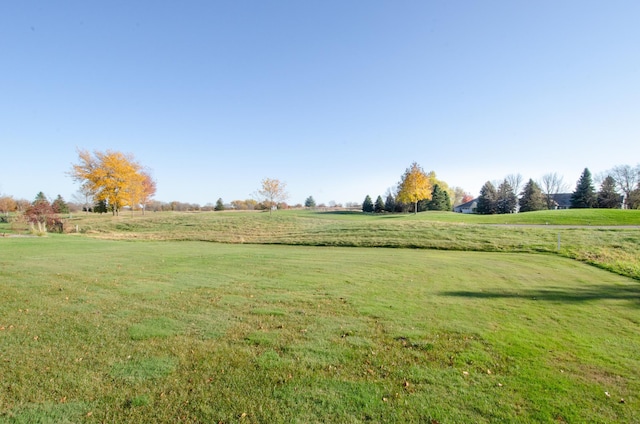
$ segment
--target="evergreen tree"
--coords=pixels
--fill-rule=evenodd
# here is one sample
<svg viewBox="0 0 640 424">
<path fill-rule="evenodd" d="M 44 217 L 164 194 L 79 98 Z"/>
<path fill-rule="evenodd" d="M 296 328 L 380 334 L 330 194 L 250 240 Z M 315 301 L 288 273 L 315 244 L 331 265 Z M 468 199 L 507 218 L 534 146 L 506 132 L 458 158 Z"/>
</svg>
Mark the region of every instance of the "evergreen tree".
<svg viewBox="0 0 640 424">
<path fill-rule="evenodd" d="M 417 206 L 417 211 L 420 212 L 426 211 L 430 209 L 429 208 L 430 199 L 424 199 L 419 201 L 418 201 L 416 205 L 414 206 Z"/>
<path fill-rule="evenodd" d="M 498 214 L 503 214 L 514 213 L 516 209 L 518 200 L 513 188 L 506 178 L 499 186 L 497 191 L 496 206 L 496 210 Z"/>
<path fill-rule="evenodd" d="M 546 201 L 544 196 L 540 188 L 531 178 L 526 184 L 521 193 L 521 197 L 519 201 L 520 207 L 520 212 L 525 212 L 543 210 L 547 208 Z"/>
<path fill-rule="evenodd" d="M 36 205 L 38 203 L 45 202 L 48 204 L 50 204 L 49 200 L 48 200 L 43 192 L 39 192 L 32 203 L 32 205 Z"/>
<path fill-rule="evenodd" d="M 480 214 L 495 214 L 497 210 L 497 193 L 495 187 L 491 182 L 487 181 L 481 189 L 480 194 L 478 201 L 476 212 Z"/>
<path fill-rule="evenodd" d="M 590 171 L 586 168 L 585 168 L 577 184 L 576 188 L 571 197 L 571 208 L 591 208 L 597 206 L 597 199 Z"/>
<path fill-rule="evenodd" d="M 362 207 L 362 211 L 366 213 L 369 213 L 374 211 L 374 206 L 371 198 L 368 194 L 364 199 Z"/>
<path fill-rule="evenodd" d="M 440 205 L 444 208 L 440 210 L 447 211 L 452 211 L 453 209 L 452 201 L 448 191 L 444 190 L 446 191 L 443 191 L 444 195 L 444 202 Z"/>
<path fill-rule="evenodd" d="M 58 195 L 57 197 L 52 204 L 52 207 L 55 213 L 62 214 L 68 214 L 69 212 L 69 207 L 67 203 L 64 200 L 61 195 Z"/>
<path fill-rule="evenodd" d="M 601 185 L 600 190 L 597 194 L 597 204 L 599 208 L 619 208 L 621 205 L 621 196 L 617 193 L 616 188 L 616 184 L 615 180 L 612 176 L 608 175 L 604 180 Z"/>
<path fill-rule="evenodd" d="M 383 212 L 385 208 L 385 204 L 381 196 L 378 196 L 375 203 L 374 210 L 377 213 L 381 213 Z"/>
<path fill-rule="evenodd" d="M 451 211 L 451 201 L 448 192 L 444 190 L 442 190 L 438 184 L 435 184 L 432 193 L 432 198 L 427 204 L 427 210 L 442 211 Z"/>
<path fill-rule="evenodd" d="M 316 207 L 316 203 L 313 197 L 311 196 L 309 196 L 305 201 L 305 207 L 310 208 L 314 208 Z"/>
<path fill-rule="evenodd" d="M 95 205 L 93 209 L 93 212 L 102 214 L 103 213 L 107 213 L 108 210 L 106 201 L 104 200 L 99 200 Z"/>
<path fill-rule="evenodd" d="M 395 210 L 395 212 L 402 213 L 407 213 L 412 205 L 398 201 L 396 197 Z"/>
<path fill-rule="evenodd" d="M 384 209 L 387 212 L 394 212 L 395 210 L 396 204 L 394 196 L 390 193 L 389 193 L 386 198 Z"/>
<path fill-rule="evenodd" d="M 216 202 L 214 209 L 216 211 L 224 211 L 225 209 L 225 207 L 222 198 L 219 198 Z"/>
</svg>

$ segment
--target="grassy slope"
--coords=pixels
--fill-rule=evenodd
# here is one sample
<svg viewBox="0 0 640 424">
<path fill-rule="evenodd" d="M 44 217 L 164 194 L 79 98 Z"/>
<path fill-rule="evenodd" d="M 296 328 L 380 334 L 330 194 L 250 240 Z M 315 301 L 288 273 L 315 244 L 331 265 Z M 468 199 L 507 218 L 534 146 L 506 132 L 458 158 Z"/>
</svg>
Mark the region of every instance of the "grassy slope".
<svg viewBox="0 0 640 424">
<path fill-rule="evenodd" d="M 567 210 L 493 216 L 482 216 L 447 213 L 424 213 L 416 215 L 366 215 L 355 213 L 278 212 L 272 216 L 262 213 L 216 213 L 182 214 L 163 213 L 132 217 L 127 215 L 118 217 L 102 216 L 76 217 L 71 223 L 96 236 L 118 239 L 195 240 L 231 243 L 254 243 L 329 246 L 426 248 L 469 251 L 540 252 L 558 254 L 592 264 L 623 275 L 640 279 L 640 229 L 627 226 L 640 224 L 640 211 L 604 210 Z M 564 227 L 588 222 L 593 225 L 574 228 Z M 615 223 L 626 226 L 600 228 Z"/>
<path fill-rule="evenodd" d="M 0 307 L 0 360 L 3 364 L 0 391 L 0 420 L 12 422 L 425 422 L 632 422 L 640 412 L 639 338 L 636 328 L 640 322 L 639 283 L 556 256 L 543 255 L 388 249 L 359 249 L 218 244 L 191 242 L 119 242 L 64 236 L 26 239 L 0 239 L 0 283 L 4 291 Z"/>
</svg>

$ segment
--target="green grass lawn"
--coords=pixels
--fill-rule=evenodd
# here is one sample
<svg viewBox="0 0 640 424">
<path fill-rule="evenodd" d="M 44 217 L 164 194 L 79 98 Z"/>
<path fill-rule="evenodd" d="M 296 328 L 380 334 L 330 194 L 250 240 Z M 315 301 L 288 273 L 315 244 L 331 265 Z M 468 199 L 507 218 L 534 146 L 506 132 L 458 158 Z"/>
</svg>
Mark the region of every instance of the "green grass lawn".
<svg viewBox="0 0 640 424">
<path fill-rule="evenodd" d="M 633 422 L 640 414 L 640 334 L 640 287 L 638 282 L 555 254 L 401 249 L 228 244 L 193 241 L 114 241 L 67 235 L 34 238 L 0 238 L 0 356 L 2 375 L 0 390 L 0 422 L 56 422 L 406 422 L 473 423 L 512 422 Z M 267 222 L 249 221 L 260 228 L 247 229 L 222 214 L 220 223 L 248 235 L 263 234 L 281 225 L 283 234 L 300 228 L 283 217 Z M 141 221 L 131 233 L 149 240 L 160 235 Z M 166 220 L 166 239 L 177 238 L 176 221 Z M 123 219 L 111 225 L 133 224 Z M 362 224 L 351 216 L 344 221 Z M 184 223 L 199 225 L 197 218 Z M 355 229 L 348 238 L 358 239 Z"/>
<path fill-rule="evenodd" d="M 166 240 L 179 241 L 192 240 L 228 243 L 273 244 L 325 246 L 419 248 L 426 249 L 533 253 L 540 252 L 555 254 L 582 261 L 614 272 L 640 280 L 640 226 L 640 210 L 594 210 L 549 211 L 504 215 L 482 216 L 440 212 L 428 212 L 415 215 L 409 214 L 370 215 L 354 212 L 279 211 L 271 216 L 266 213 L 211 212 L 207 213 L 148 213 L 144 216 L 77 215 L 68 221 L 68 226 L 95 237 L 123 240 Z"/>
</svg>

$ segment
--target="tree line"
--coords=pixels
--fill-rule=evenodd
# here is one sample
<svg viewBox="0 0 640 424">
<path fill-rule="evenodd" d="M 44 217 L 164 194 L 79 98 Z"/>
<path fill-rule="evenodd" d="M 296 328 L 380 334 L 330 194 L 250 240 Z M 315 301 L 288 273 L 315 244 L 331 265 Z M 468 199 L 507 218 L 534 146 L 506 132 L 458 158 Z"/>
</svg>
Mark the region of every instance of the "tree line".
<svg viewBox="0 0 640 424">
<path fill-rule="evenodd" d="M 415 213 L 429 210 L 436 211 L 450 211 L 453 205 L 465 202 L 472 198 L 470 194 L 464 192 L 462 188 L 456 187 L 450 188 L 447 183 L 437 178 L 434 171 L 426 172 L 418 163 L 414 162 L 405 170 L 395 190 L 389 190 L 384 200 L 380 194 L 374 203 L 368 194 L 362 204 L 362 211 L 367 213 L 400 212 L 411 212 Z"/>
<path fill-rule="evenodd" d="M 134 210 L 173 211 L 219 211 L 231 208 L 237 210 L 272 210 L 290 207 L 287 203 L 286 183 L 276 179 L 265 178 L 251 200 L 235 200 L 226 205 L 220 197 L 215 204 L 200 205 L 175 201 L 165 202 L 153 200 L 156 190 L 156 183 L 149 171 L 137 162 L 133 156 L 109 150 L 105 152 L 78 150 L 78 163 L 73 165 L 69 175 L 80 184 L 80 189 L 74 197 L 74 202 L 67 202 L 59 195 L 52 201 L 41 192 L 31 201 L 0 195 L 0 221 L 8 221 L 10 213 L 17 212 L 20 219 L 41 230 L 62 228 L 58 215 L 79 211 L 118 214 L 124 206 Z M 395 189 L 389 189 L 384 197 L 379 195 L 374 202 L 368 194 L 361 205 L 349 202 L 348 207 L 360 207 L 366 213 L 419 212 L 431 210 L 449 211 L 454 206 L 473 200 L 471 195 L 458 187 L 450 188 L 447 183 L 437 178 L 434 171 L 427 173 L 415 161 L 405 171 Z M 557 208 L 557 196 L 568 187 L 557 173 L 544 174 L 540 181 L 529 179 L 521 191 L 522 178 L 521 174 L 509 175 L 500 183 L 487 182 L 482 186 L 477 202 L 477 213 L 494 214 L 532 211 Z M 625 165 L 616 166 L 598 177 L 600 184 L 596 191 L 594 180 L 588 168 L 584 169 L 570 198 L 570 208 L 617 208 L 640 209 L 640 164 L 635 166 Z M 310 208 L 317 207 L 312 195 L 305 200 L 304 206 Z"/>
<path fill-rule="evenodd" d="M 507 177 L 496 187 L 494 183 L 488 181 L 482 186 L 477 202 L 476 212 L 480 214 L 499 214 L 555 209 L 563 205 L 558 205 L 558 197 L 567 187 L 562 178 L 555 173 L 551 173 L 544 175 L 539 183 L 530 178 L 519 193 L 518 188 L 522 179 L 520 175 Z M 588 168 L 584 169 L 576 184 L 574 191 L 570 193 L 570 202 L 567 206 L 571 208 L 615 208 L 640 209 L 640 165 L 634 167 L 627 165 L 620 165 L 615 167 L 603 174 L 599 188 L 596 190 L 594 180 Z"/>
<path fill-rule="evenodd" d="M 18 212 L 13 221 L 14 224 L 19 226 L 23 224 L 29 225 L 33 233 L 42 234 L 50 231 L 63 232 L 63 223 L 59 217 L 60 215 L 69 213 L 70 209 L 66 201 L 59 194 L 52 202 L 47 198 L 43 192 L 39 192 L 32 202 L 22 199 L 15 200 L 10 196 L 0 196 L 0 222 L 9 222 L 10 213 Z"/>
<path fill-rule="evenodd" d="M 453 206 L 463 204 L 474 200 L 469 194 L 456 187 L 452 189 L 443 181 L 438 180 L 434 171 L 426 173 L 415 161 L 403 174 L 395 190 L 389 190 L 385 198 L 378 196 L 375 201 L 367 194 L 362 204 L 362 211 L 367 213 L 400 212 L 418 212 L 432 210 L 450 211 Z M 488 181 L 482 186 L 479 196 L 476 200 L 476 213 L 485 214 L 501 214 L 551 209 L 566 206 L 557 204 L 559 197 L 567 188 L 562 177 L 555 173 L 549 173 L 544 175 L 539 182 L 529 179 L 521 190 L 523 179 L 520 174 L 510 174 L 499 183 Z M 640 209 L 640 164 L 634 167 L 629 165 L 616 166 L 600 176 L 600 187 L 596 190 L 594 180 L 589 169 L 585 168 L 578 181 L 575 189 L 570 195 L 570 202 L 567 206 L 573 208 L 617 208 Z"/>
</svg>

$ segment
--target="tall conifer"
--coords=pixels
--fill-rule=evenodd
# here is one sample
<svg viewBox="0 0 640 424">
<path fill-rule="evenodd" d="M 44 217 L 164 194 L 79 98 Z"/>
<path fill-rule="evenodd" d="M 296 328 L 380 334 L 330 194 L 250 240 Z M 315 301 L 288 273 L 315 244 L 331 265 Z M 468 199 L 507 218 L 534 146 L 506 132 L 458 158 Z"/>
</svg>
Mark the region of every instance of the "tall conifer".
<svg viewBox="0 0 640 424">
<path fill-rule="evenodd" d="M 597 200 L 595 191 L 592 180 L 591 174 L 587 167 L 585 168 L 577 184 L 576 188 L 571 197 L 571 208 L 592 208 L 597 206 Z"/>
<path fill-rule="evenodd" d="M 547 209 L 547 205 L 543 194 L 540 188 L 537 183 L 530 179 L 526 184 L 521 193 L 521 197 L 519 201 L 520 207 L 519 212 L 525 212 L 534 211 Z"/>
</svg>

